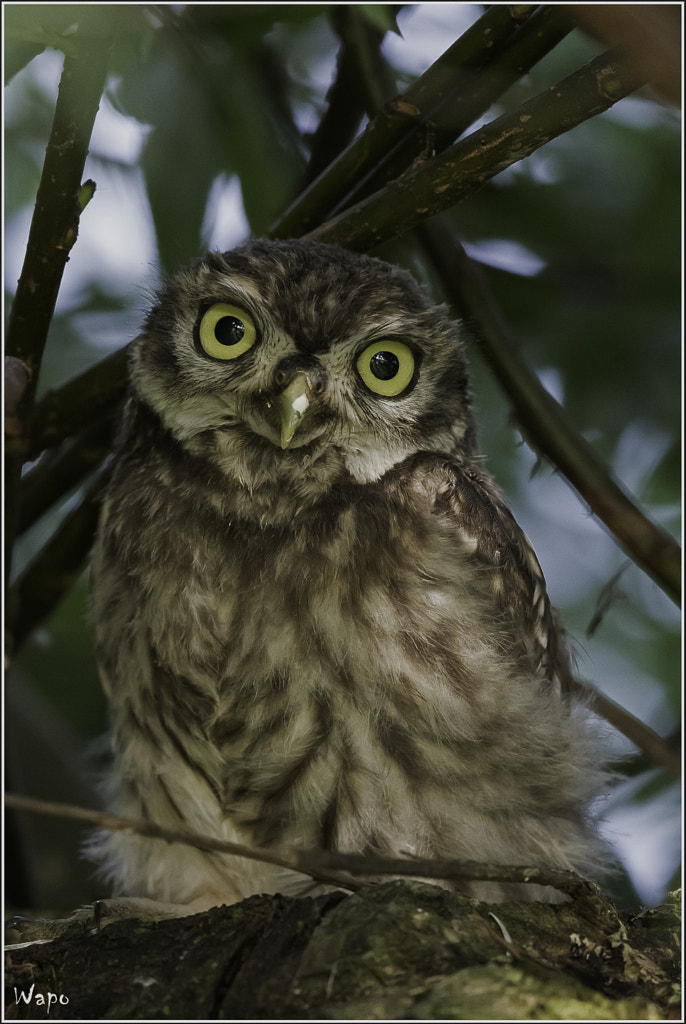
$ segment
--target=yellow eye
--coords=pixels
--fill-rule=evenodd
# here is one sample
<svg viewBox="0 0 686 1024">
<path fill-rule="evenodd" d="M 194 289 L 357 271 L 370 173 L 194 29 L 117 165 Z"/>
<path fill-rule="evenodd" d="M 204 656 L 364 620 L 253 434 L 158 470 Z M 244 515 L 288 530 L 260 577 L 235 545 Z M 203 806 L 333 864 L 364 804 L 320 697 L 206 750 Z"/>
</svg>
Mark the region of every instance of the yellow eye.
<svg viewBox="0 0 686 1024">
<path fill-rule="evenodd" d="M 256 341 L 256 331 L 252 319 L 243 309 L 226 303 L 216 303 L 207 310 L 200 321 L 199 330 L 200 343 L 204 351 L 210 356 L 217 359 L 228 360 L 236 358 L 250 349 Z"/>
<path fill-rule="evenodd" d="M 415 374 L 415 358 L 410 348 L 401 342 L 390 340 L 380 340 L 368 346 L 357 359 L 357 369 L 365 385 L 374 393 L 382 396 L 391 397 L 401 394 L 410 384 Z"/>
</svg>

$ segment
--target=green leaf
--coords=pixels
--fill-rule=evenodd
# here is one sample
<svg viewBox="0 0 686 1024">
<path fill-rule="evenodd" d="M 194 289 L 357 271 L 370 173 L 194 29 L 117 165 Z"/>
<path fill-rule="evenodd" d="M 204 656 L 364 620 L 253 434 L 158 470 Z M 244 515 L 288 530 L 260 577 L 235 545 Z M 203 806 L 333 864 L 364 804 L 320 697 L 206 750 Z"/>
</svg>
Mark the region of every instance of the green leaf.
<svg viewBox="0 0 686 1024">
<path fill-rule="evenodd" d="M 397 35 L 403 37 L 397 23 L 397 15 L 393 6 L 385 4 L 361 4 L 358 9 L 371 25 L 384 32 L 390 31 Z"/>
</svg>

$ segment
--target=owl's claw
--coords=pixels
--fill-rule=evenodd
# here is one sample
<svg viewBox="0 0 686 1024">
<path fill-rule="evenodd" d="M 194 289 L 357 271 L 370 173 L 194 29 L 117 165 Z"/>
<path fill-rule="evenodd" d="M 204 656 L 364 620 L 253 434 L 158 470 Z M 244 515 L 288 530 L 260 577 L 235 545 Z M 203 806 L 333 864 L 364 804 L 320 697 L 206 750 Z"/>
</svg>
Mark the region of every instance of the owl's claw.
<svg viewBox="0 0 686 1024">
<path fill-rule="evenodd" d="M 99 899 L 78 909 L 68 917 L 56 918 L 29 918 L 17 915 L 8 920 L 5 925 L 5 942 L 10 945 L 50 941 L 63 935 L 66 931 L 75 926 L 83 931 L 94 934 L 110 923 L 120 918 L 129 917 L 145 917 L 147 908 L 142 909 L 138 903 L 147 904 L 151 902 L 125 899 Z"/>
<path fill-rule="evenodd" d="M 180 917 L 195 913 L 205 907 L 166 903 L 146 898 L 122 897 L 97 900 L 78 909 L 70 917 L 52 919 L 44 918 L 32 919 L 17 915 L 5 922 L 5 941 L 8 946 L 12 945 L 51 941 L 61 936 L 74 926 L 93 935 L 112 923 L 132 918 L 151 921 Z"/>
<path fill-rule="evenodd" d="M 9 919 L 5 924 L 5 941 L 8 946 L 28 944 L 38 942 L 49 942 L 59 937 L 75 924 L 81 926 L 84 930 L 99 928 L 93 906 L 86 906 L 78 910 L 68 918 L 38 918 L 32 919 L 17 915 Z"/>
</svg>

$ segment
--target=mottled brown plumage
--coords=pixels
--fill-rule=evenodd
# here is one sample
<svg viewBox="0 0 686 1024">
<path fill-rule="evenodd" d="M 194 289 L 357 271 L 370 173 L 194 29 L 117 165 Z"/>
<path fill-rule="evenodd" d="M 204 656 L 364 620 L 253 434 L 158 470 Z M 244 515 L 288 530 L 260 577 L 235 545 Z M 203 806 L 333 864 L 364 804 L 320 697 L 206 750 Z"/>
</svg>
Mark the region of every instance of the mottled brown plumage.
<svg viewBox="0 0 686 1024">
<path fill-rule="evenodd" d="M 211 254 L 174 276 L 150 313 L 132 351 L 130 396 L 93 559 L 93 613 L 99 663 L 111 705 L 114 751 L 109 806 L 121 813 L 261 846 L 293 846 L 589 869 L 597 861 L 599 843 L 587 822 L 588 805 L 601 786 L 596 738 L 585 716 L 562 693 L 569 671 L 568 653 L 534 553 L 501 498 L 476 448 L 467 371 L 458 326 L 428 301 L 409 275 L 383 262 L 316 243 L 257 241 L 223 255 Z M 277 868 L 117 833 L 94 840 L 93 853 L 119 892 L 196 908 L 236 900 L 256 892 L 309 892 L 312 880 Z"/>
</svg>

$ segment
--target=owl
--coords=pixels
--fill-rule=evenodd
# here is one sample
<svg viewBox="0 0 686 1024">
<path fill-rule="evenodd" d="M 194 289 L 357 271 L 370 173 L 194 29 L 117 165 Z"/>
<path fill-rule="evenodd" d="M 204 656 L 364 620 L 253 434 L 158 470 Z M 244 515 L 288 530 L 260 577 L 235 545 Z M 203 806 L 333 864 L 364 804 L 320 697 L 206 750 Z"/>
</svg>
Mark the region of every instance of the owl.
<svg viewBox="0 0 686 1024">
<path fill-rule="evenodd" d="M 224 254 L 212 253 L 178 272 L 160 294 L 131 350 L 129 394 L 92 560 L 92 606 L 97 658 L 111 713 L 113 764 L 107 786 L 110 809 L 123 815 L 260 847 L 309 849 L 593 870 L 603 855 L 588 809 L 604 784 L 597 739 L 587 715 L 569 697 L 570 657 L 535 554 L 505 504 L 477 449 L 468 373 L 460 326 L 431 302 L 408 273 L 380 260 L 316 242 L 255 240 Z M 97 835 L 90 851 L 117 894 L 153 900 L 187 914 L 259 893 L 309 894 L 321 890 L 310 877 L 275 866 L 129 834 Z M 483 884 L 476 894 L 502 899 L 493 884 Z"/>
</svg>

